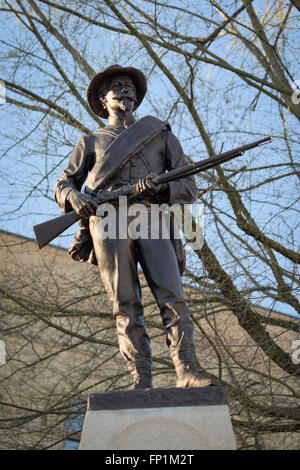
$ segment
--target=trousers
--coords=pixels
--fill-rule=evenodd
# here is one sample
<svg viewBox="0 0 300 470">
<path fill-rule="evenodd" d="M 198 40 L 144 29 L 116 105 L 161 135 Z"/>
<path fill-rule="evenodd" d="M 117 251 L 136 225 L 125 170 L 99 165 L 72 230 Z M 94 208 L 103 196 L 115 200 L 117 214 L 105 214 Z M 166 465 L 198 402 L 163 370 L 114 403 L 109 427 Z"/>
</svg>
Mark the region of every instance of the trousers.
<svg viewBox="0 0 300 470">
<path fill-rule="evenodd" d="M 168 347 L 175 366 L 189 359 L 194 361 L 193 326 L 189 310 L 185 302 L 178 264 L 173 244 L 170 239 L 132 239 L 129 235 L 124 239 L 103 238 L 99 236 L 99 225 L 102 219 L 97 216 L 91 216 L 89 225 L 99 269 L 106 291 L 112 303 L 114 316 L 116 320 L 117 333 L 120 351 L 127 364 L 128 369 L 131 373 L 137 371 L 146 374 L 151 374 L 151 354 L 150 339 L 144 323 L 141 289 L 138 273 L 138 263 L 140 264 L 148 284 L 160 310 Z M 118 216 L 115 222 L 118 226 Z"/>
</svg>

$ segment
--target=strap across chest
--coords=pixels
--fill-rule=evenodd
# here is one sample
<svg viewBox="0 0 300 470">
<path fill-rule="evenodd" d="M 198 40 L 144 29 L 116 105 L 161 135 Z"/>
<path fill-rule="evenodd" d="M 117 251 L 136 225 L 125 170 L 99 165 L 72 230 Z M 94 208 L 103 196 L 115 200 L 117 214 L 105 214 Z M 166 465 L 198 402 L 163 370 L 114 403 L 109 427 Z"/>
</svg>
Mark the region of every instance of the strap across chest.
<svg viewBox="0 0 300 470">
<path fill-rule="evenodd" d="M 90 175 L 91 181 L 94 176 L 94 191 L 97 191 L 103 187 L 109 179 L 117 173 L 120 169 L 125 164 L 148 143 L 169 126 L 167 122 L 158 119 L 152 116 L 147 116 L 137 121 L 118 135 L 109 129 L 104 129 L 100 131 L 116 137 L 107 147 L 100 161 L 95 164 Z"/>
</svg>

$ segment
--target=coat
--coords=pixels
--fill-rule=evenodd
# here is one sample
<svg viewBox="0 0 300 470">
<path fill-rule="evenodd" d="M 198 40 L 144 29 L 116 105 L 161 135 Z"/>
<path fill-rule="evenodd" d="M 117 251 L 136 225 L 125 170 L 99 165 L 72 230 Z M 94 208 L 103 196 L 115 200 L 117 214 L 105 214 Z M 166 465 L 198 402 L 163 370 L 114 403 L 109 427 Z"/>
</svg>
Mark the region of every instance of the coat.
<svg viewBox="0 0 300 470">
<path fill-rule="evenodd" d="M 172 132 L 169 125 L 165 122 L 160 133 L 153 139 L 138 149 L 137 153 L 128 161 L 103 185 L 103 172 L 104 154 L 106 150 L 125 129 L 109 126 L 100 129 L 90 136 L 84 136 L 77 142 L 67 167 L 56 183 L 54 193 L 55 199 L 63 213 L 73 210 L 67 200 L 67 196 L 72 189 L 80 190 L 86 180 L 84 191 L 89 194 L 102 190 L 111 191 L 123 185 L 136 183 L 142 178 L 153 172 L 160 174 L 187 164 L 180 142 Z M 197 191 L 194 176 L 170 182 L 168 200 L 164 201 L 171 205 L 175 203 L 184 204 L 193 202 L 197 197 Z"/>
</svg>

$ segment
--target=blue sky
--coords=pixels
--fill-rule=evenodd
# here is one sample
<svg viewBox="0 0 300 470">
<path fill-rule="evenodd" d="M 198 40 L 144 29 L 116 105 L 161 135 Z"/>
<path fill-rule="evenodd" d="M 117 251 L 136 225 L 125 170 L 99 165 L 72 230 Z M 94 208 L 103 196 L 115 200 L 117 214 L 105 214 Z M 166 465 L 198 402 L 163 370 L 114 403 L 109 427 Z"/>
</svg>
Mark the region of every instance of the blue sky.
<svg viewBox="0 0 300 470">
<path fill-rule="evenodd" d="M 53 124 L 52 119 L 32 111 L 23 111 L 8 103 L 0 106 L 1 137 L 0 148 L 0 170 L 2 177 L 0 211 L 0 228 L 30 238 L 34 237 L 32 225 L 59 215 L 59 210 L 53 199 L 53 189 L 55 182 L 65 167 L 74 145 L 81 135 L 80 131 L 60 123 Z M 264 133 L 273 135 L 273 143 L 250 152 L 228 165 L 225 169 L 235 169 L 245 164 L 249 168 L 288 161 L 288 155 L 282 139 L 282 126 L 278 113 L 277 105 L 261 94 L 254 110 L 252 104 L 258 91 L 246 85 L 230 73 L 208 64 L 198 63 L 195 81 L 195 105 L 217 152 L 230 149 L 244 143 L 259 139 Z M 185 151 L 195 162 L 207 156 L 207 151 L 195 125 L 186 113 L 179 113 L 185 108 L 181 102 L 169 117 L 170 104 L 177 94 L 174 88 L 158 70 L 151 71 L 153 65 L 144 56 L 143 49 L 136 53 L 136 40 L 129 37 L 118 38 L 114 33 L 101 31 L 100 37 L 98 27 L 83 32 L 81 40 L 85 42 L 93 68 L 97 71 L 113 63 L 121 63 L 125 53 L 130 65 L 141 67 L 150 78 L 148 95 L 138 110 L 136 118 L 152 113 L 163 119 L 169 118 L 174 133 L 179 137 Z M 97 124 L 78 102 L 67 93 L 61 96 L 53 78 L 55 71 L 36 43 L 20 24 L 2 15 L 2 28 L 0 32 L 2 56 L 0 77 L 18 83 L 58 102 L 72 112 L 73 116 L 83 121 L 91 130 L 97 130 Z M 250 201 L 247 192 L 242 193 L 243 200 L 259 226 L 272 235 L 277 232 L 291 242 L 289 226 L 297 234 L 299 229 L 295 207 L 295 177 L 287 177 L 278 183 L 259 187 Z M 219 236 L 211 213 L 206 213 L 205 231 L 210 247 L 224 259 L 225 268 L 234 276 L 239 277 L 241 273 L 219 244 Z M 68 54 L 57 49 L 57 61 L 66 66 L 77 88 L 83 97 L 89 81 L 87 76 L 77 70 Z M 222 192 L 214 192 L 215 211 L 222 220 L 236 230 L 235 222 L 228 217 L 231 212 L 228 201 Z M 40 72 L 27 66 L 19 67 L 14 57 L 15 47 L 21 47 L 23 43 L 29 44 L 28 49 L 35 63 L 41 66 Z M 187 66 L 182 58 L 172 54 L 162 58 L 166 66 L 172 68 L 176 59 L 177 77 L 183 84 Z M 296 155 L 299 135 L 296 120 L 286 113 L 288 135 L 291 140 L 291 146 Z M 254 177 L 250 171 L 235 182 L 243 188 L 263 180 L 267 175 L 262 170 Z M 244 263 L 258 278 L 272 276 L 267 272 L 259 272 L 266 267 L 250 256 Z M 224 58 L 231 54 L 230 43 L 217 42 L 212 50 Z M 54 243 L 67 248 L 75 231 L 72 227 Z M 247 55 L 234 56 L 234 65 L 248 70 L 249 60 Z M 289 49 L 289 62 L 294 64 L 291 72 L 300 79 L 298 71 L 299 64 L 293 60 L 293 48 Z M 234 251 L 240 249 L 236 241 L 227 234 L 228 241 Z M 278 303 L 273 308 L 292 314 L 292 310 Z M 197 25 L 190 23 L 189 34 L 198 34 Z M 278 258 L 289 271 L 290 263 L 278 254 Z M 199 177 L 199 187 L 207 188 L 207 182 Z M 279 167 L 271 174 L 279 176 L 284 169 Z M 274 301 L 265 299 L 264 306 L 272 305 Z M 205 8 L 205 2 L 197 3 L 199 10 Z M 290 207 L 288 215 L 281 207 Z M 3 59 L 9 53 L 9 60 Z"/>
</svg>

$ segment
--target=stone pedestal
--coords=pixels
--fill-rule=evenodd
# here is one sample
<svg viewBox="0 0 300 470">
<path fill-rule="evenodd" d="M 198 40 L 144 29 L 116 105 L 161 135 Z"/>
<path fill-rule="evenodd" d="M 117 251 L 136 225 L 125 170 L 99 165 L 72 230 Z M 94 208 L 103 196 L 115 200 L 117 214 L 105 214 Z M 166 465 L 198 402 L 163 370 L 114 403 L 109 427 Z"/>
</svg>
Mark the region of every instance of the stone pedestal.
<svg viewBox="0 0 300 470">
<path fill-rule="evenodd" d="M 94 394 L 89 395 L 88 409 L 85 418 L 80 446 L 80 450 L 236 450 L 236 442 L 228 410 L 226 394 L 221 387 L 209 386 L 210 387 L 185 389 L 175 388 L 165 388 L 125 391 L 118 391 Z"/>
</svg>

